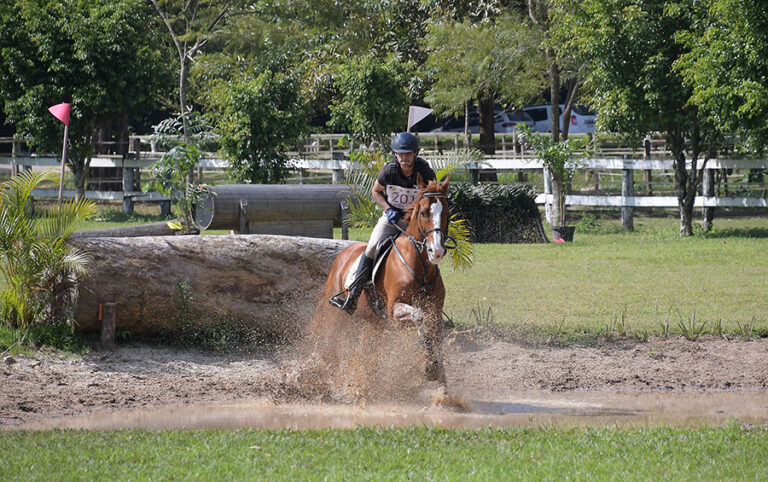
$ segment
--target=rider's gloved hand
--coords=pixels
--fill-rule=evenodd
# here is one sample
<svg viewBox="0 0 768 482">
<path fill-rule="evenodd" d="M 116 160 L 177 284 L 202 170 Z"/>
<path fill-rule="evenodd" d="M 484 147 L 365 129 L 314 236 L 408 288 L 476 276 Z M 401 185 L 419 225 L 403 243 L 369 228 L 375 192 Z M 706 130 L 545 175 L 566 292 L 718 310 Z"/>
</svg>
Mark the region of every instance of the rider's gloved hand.
<svg viewBox="0 0 768 482">
<path fill-rule="evenodd" d="M 386 210 L 387 221 L 391 224 L 396 224 L 402 218 L 403 214 L 401 210 L 391 207 Z"/>
</svg>

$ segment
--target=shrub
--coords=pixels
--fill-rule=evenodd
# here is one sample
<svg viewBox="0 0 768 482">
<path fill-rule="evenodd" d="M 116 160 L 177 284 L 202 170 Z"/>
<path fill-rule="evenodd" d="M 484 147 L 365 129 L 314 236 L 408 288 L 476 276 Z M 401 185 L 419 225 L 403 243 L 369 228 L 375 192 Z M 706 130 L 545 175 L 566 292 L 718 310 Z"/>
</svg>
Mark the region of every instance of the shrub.
<svg viewBox="0 0 768 482">
<path fill-rule="evenodd" d="M 535 193 L 531 186 L 486 184 L 472 185 L 464 182 L 450 185 L 450 197 L 453 204 L 452 212 L 466 220 L 473 234 L 473 241 L 484 243 L 534 243 L 543 241 L 540 216 L 535 200 Z"/>
</svg>

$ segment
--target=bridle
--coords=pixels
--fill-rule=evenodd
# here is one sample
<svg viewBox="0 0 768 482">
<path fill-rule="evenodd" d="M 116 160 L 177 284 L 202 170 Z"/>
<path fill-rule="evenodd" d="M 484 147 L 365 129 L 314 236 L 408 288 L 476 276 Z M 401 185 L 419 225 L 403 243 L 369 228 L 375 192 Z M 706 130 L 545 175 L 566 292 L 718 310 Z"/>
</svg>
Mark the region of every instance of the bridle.
<svg viewBox="0 0 768 482">
<path fill-rule="evenodd" d="M 413 236 L 407 233 L 399 224 L 394 224 L 411 243 L 419 254 L 418 257 L 422 265 L 424 276 L 424 281 L 420 280 L 413 269 L 407 262 L 397 247 L 396 243 L 393 243 L 393 248 L 398 257 L 415 279 L 419 281 L 420 287 L 420 291 L 425 292 L 427 287 L 431 284 L 428 279 L 428 272 L 426 264 L 421 255 L 425 248 L 427 243 L 427 236 L 431 233 L 440 231 L 443 235 L 443 248 L 447 250 L 452 249 L 456 247 L 454 239 L 448 236 L 448 229 L 444 230 L 439 227 L 424 231 L 421 224 L 421 209 L 419 204 L 416 214 L 417 222 L 417 229 L 421 240 L 418 240 Z M 443 198 L 447 200 L 447 195 L 437 192 L 428 192 L 420 195 L 418 199 L 431 198 Z M 454 244 L 450 246 L 445 243 L 451 240 Z"/>
</svg>

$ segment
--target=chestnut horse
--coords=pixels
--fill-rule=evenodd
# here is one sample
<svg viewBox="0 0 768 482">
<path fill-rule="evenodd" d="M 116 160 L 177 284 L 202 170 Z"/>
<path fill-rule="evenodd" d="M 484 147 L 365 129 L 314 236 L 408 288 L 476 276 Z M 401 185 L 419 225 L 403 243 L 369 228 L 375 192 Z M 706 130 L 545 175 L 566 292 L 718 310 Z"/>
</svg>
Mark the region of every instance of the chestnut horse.
<svg viewBox="0 0 768 482">
<path fill-rule="evenodd" d="M 412 205 L 406 210 L 404 219 L 408 220 L 407 230 L 399 227 L 402 232 L 395 241 L 385 260 L 377 263 L 372 283 L 363 290 L 356 312 L 352 316 L 380 326 L 394 322 L 401 327 L 412 324 L 416 327 L 427 356 L 426 375 L 428 380 L 437 380 L 443 388 L 446 380 L 441 351 L 441 342 L 444 324 L 442 318 L 445 295 L 445 288 L 437 264 L 445 257 L 449 215 L 449 208 L 447 199 L 448 179 L 441 183 L 430 181 L 427 185 L 418 174 L 417 182 L 420 189 Z M 337 316 L 350 317 L 346 313 L 330 306 L 328 300 L 333 296 L 344 290 L 345 279 L 349 271 L 353 270 L 365 248 L 367 243 L 357 243 L 344 249 L 335 259 L 320 297 L 313 324 L 318 329 L 322 329 L 323 318 L 328 309 L 333 309 Z"/>
</svg>

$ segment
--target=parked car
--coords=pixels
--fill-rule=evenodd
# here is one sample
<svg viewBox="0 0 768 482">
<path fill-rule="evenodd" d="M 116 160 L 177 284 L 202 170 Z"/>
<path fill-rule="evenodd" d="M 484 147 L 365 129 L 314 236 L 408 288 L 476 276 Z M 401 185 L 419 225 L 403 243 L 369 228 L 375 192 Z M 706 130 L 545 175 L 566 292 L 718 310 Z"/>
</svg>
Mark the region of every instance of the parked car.
<svg viewBox="0 0 768 482">
<path fill-rule="evenodd" d="M 532 131 L 535 130 L 535 120 L 527 113 L 521 110 L 510 110 L 508 111 L 503 111 L 495 115 L 495 120 L 494 129 L 496 133 L 512 133 L 518 125 L 526 125 L 530 127 Z"/>
<path fill-rule="evenodd" d="M 569 133 L 594 133 L 595 129 L 594 127 L 597 114 L 584 104 L 575 104 L 572 110 L 570 120 Z M 535 132 L 551 132 L 551 105 L 538 105 L 521 109 L 530 115 L 535 121 L 535 126 L 531 130 Z M 562 111 L 564 104 L 560 105 L 562 120 Z"/>
<path fill-rule="evenodd" d="M 494 119 L 494 131 L 497 133 L 512 133 L 518 124 L 528 124 L 533 131 L 536 123 L 531 116 L 520 110 L 512 110 L 506 111 L 500 108 L 496 108 Z M 432 130 L 432 132 L 464 132 L 465 126 L 465 120 L 464 116 L 447 119 L 440 127 Z M 469 129 L 470 133 L 476 134 L 480 132 L 479 115 L 477 111 L 470 111 L 469 118 Z"/>
</svg>

